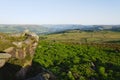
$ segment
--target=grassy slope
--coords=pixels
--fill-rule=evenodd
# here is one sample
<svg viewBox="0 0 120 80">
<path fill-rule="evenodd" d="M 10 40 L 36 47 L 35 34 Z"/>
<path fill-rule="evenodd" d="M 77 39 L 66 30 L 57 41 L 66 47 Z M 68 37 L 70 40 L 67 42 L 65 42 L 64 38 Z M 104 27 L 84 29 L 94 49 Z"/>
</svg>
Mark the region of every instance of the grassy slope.
<svg viewBox="0 0 120 80">
<path fill-rule="evenodd" d="M 104 42 L 111 41 L 109 42 L 116 41 L 120 42 L 120 32 L 105 31 L 94 32 L 90 32 L 78 31 L 69 31 L 69 32 L 58 34 L 47 35 L 46 38 L 47 36 L 47 40 L 52 40 L 57 41 L 64 42 L 68 41 L 66 42 L 84 42 L 86 40 L 89 42 Z"/>
<path fill-rule="evenodd" d="M 120 76 L 120 50 L 116 50 L 117 49 L 113 47 L 118 47 L 118 49 L 120 49 L 120 32 L 103 31 L 97 32 L 91 32 L 75 31 L 71 31 L 69 32 L 57 34 L 54 34 L 41 37 L 40 37 L 41 39 L 37 49 L 36 50 L 36 54 L 34 58 L 34 61 L 38 63 L 42 66 L 51 71 L 57 76 L 58 80 L 95 80 L 93 79 L 100 80 L 119 80 Z M 100 44 L 94 44 L 98 46 L 96 46 L 85 44 L 86 45 L 80 44 L 73 44 L 78 42 L 82 43 L 86 42 L 86 37 L 88 43 L 91 42 L 97 42 Z M 103 42 L 106 42 L 110 44 L 104 44 L 103 46 Z M 63 43 L 64 42 L 66 43 Z M 110 46 L 112 47 L 109 47 Z"/>
<path fill-rule="evenodd" d="M 114 50 L 106 48 L 102 48 L 90 46 L 83 45 L 69 44 L 60 43 L 58 42 L 40 41 L 40 42 L 37 49 L 36 48 L 36 53 L 34 58 L 33 61 L 40 64 L 43 67 L 54 73 L 54 75 L 56 75 L 58 79 L 59 80 L 94 80 L 92 79 L 101 80 L 119 80 L 120 76 L 120 51 L 118 52 L 117 52 Z"/>
</svg>

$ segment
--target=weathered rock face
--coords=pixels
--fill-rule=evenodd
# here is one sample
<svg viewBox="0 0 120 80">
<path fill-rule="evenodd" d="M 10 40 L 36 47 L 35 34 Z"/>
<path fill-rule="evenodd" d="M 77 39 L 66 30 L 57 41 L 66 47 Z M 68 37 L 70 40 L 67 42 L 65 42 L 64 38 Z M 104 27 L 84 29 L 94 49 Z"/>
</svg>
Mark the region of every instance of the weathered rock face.
<svg viewBox="0 0 120 80">
<path fill-rule="evenodd" d="M 5 62 L 11 57 L 11 55 L 7 53 L 0 53 L 0 67 L 4 66 Z"/>
<path fill-rule="evenodd" d="M 2 46 L 3 45 L 4 47 L 2 51 L 3 52 L 5 53 L 0 53 L 0 68 L 3 67 L 6 62 L 14 65 L 18 65 L 18 66 L 22 67 L 20 70 L 15 73 L 16 75 L 16 77 L 23 79 L 24 79 L 25 76 L 27 71 L 28 66 L 31 66 L 34 53 L 35 53 L 35 49 L 37 46 L 39 40 L 39 36 L 34 33 L 28 31 L 28 30 L 22 33 L 17 35 L 16 33 L 14 37 L 14 34 L 5 36 L 6 37 L 2 36 L 3 38 L 0 39 L 0 41 L 3 41 L 1 42 L 2 44 L 2 45 L 0 45 L 1 48 Z"/>
<path fill-rule="evenodd" d="M 2 79 L 3 80 L 9 80 L 7 79 L 12 80 L 56 80 L 54 75 L 48 71 L 44 70 L 46 69 L 41 68 L 41 66 L 37 64 L 37 67 L 36 64 L 33 62 L 32 64 L 32 60 L 35 53 L 35 50 L 37 46 L 39 39 L 39 38 L 35 33 L 29 32 L 27 29 L 26 31 L 20 34 L 14 34 L 6 36 L 2 36 L 2 38 L 0 38 L 0 41 L 2 41 L 2 46 L 0 43 L 0 47 L 4 47 L 2 49 L 0 48 L 0 51 L 5 53 L 0 53 L 0 80 Z M 31 75 L 31 73 L 35 75 L 30 76 L 28 75 Z"/>
<path fill-rule="evenodd" d="M 28 31 L 26 31 L 22 33 L 20 34 L 22 35 L 18 34 L 20 35 L 16 37 L 20 38 L 24 38 L 20 41 L 21 40 L 17 41 L 10 42 L 14 45 L 12 46 L 11 46 L 8 48 L 3 51 L 11 55 L 11 59 L 9 60 L 12 64 L 13 63 L 17 65 L 21 65 L 20 66 L 24 67 L 28 65 L 30 65 L 31 62 L 35 51 L 35 49 L 37 45 L 39 38 L 36 34 Z M 17 64 L 16 61 L 13 60 L 15 59 L 19 62 Z M 12 36 L 14 36 L 13 34 Z"/>
</svg>

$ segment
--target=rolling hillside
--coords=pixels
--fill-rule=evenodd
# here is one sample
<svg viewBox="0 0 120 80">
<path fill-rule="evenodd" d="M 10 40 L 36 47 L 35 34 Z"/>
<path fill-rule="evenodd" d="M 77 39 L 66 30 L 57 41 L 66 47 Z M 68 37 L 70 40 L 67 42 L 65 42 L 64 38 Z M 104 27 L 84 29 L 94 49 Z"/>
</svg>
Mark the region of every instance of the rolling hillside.
<svg viewBox="0 0 120 80">
<path fill-rule="evenodd" d="M 84 25 L 70 24 L 65 24 L 59 25 L 61 24 L 55 25 L 9 25 L 1 24 L 0 27 L 0 32 L 13 33 L 17 32 L 21 32 L 25 30 L 25 29 L 29 29 L 29 30 L 38 34 L 44 34 L 57 33 L 69 30 L 78 30 L 93 31 L 108 30 L 114 31 L 118 31 L 119 33 L 120 29 L 120 25 Z"/>
</svg>

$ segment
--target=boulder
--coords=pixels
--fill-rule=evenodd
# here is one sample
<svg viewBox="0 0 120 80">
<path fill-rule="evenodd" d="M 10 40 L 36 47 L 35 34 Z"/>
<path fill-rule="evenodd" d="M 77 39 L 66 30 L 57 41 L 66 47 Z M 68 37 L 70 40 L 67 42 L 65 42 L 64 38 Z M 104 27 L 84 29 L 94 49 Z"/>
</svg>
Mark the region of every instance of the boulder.
<svg viewBox="0 0 120 80">
<path fill-rule="evenodd" d="M 4 66 L 5 62 L 11 57 L 11 55 L 7 53 L 0 53 L 0 67 Z"/>
<path fill-rule="evenodd" d="M 13 36 L 13 33 L 11 37 L 16 38 L 18 39 L 11 41 L 11 43 L 12 45 L 8 48 L 3 51 L 6 52 L 12 56 L 12 58 L 15 58 L 19 60 L 19 59 L 22 60 L 20 59 L 24 60 L 23 59 L 25 60 L 24 62 L 26 62 L 26 61 L 27 60 L 27 62 L 29 61 L 26 59 L 28 59 L 29 57 L 30 62 L 33 57 L 35 49 L 37 46 L 37 44 L 39 40 L 39 36 L 34 33 L 31 32 L 27 30 L 25 31 L 22 33 L 21 32 L 21 36 L 19 32 L 19 36 L 15 37 L 17 36 Z M 25 64 L 20 65 L 22 66 Z M 12 62 L 14 62 L 13 60 Z M 17 65 L 19 65 L 18 63 Z"/>
<path fill-rule="evenodd" d="M 0 67 L 4 66 L 4 65 L 6 61 L 5 59 L 0 59 Z"/>
<path fill-rule="evenodd" d="M 37 46 L 39 40 L 39 36 L 34 33 L 27 30 L 25 31 L 24 32 L 20 34 L 19 32 L 18 36 L 16 33 L 14 36 L 14 34 L 7 36 L 6 34 L 6 37 L 3 36 L 6 41 L 7 39 L 7 43 L 3 41 L 5 44 L 3 45 L 6 45 L 3 51 L 1 51 L 6 53 L 0 53 L 0 67 L 2 67 L 0 71 L 0 79 L 2 75 L 3 79 L 1 80 L 9 80 L 7 79 L 12 80 L 56 80 L 54 75 L 48 71 L 42 68 L 39 68 L 42 66 L 40 66 L 35 69 L 35 67 L 33 67 L 32 60 L 35 53 L 35 50 Z M 33 72 L 33 73 L 35 72 L 34 76 L 30 77 L 29 74 L 32 70 L 36 70 L 34 71 Z M 1 45 L 0 47 L 2 47 Z"/>
<path fill-rule="evenodd" d="M 17 33 L 20 35 L 14 36 L 13 34 L 9 35 L 11 34 L 8 35 L 7 33 L 5 37 L 3 36 L 1 36 L 5 38 L 5 41 L 6 39 L 8 43 L 6 43 L 6 42 L 1 39 L 1 41 L 3 41 L 5 46 L 3 49 L 5 50 L 1 51 L 6 53 L 0 53 L 0 67 L 4 66 L 6 62 L 14 65 L 21 66 L 22 68 L 18 71 L 16 73 L 16 77 L 24 79 L 26 75 L 27 69 L 28 71 L 28 66 L 31 66 L 33 57 L 35 53 L 35 50 L 37 46 L 39 40 L 39 36 L 36 34 L 27 30 L 28 31 L 21 32 L 23 33 Z M 0 47 L 2 47 L 1 44 Z M 8 73 L 10 73 L 9 71 Z"/>
<path fill-rule="evenodd" d="M 8 53 L 14 50 L 14 47 L 10 47 L 6 49 L 3 51 Z"/>
</svg>

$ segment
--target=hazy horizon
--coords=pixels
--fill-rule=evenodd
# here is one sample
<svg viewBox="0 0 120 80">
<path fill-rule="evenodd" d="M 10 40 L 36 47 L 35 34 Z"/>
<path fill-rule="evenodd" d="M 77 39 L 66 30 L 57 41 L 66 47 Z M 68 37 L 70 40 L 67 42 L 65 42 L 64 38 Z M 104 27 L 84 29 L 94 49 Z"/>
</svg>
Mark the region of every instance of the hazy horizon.
<svg viewBox="0 0 120 80">
<path fill-rule="evenodd" d="M 71 24 L 88 25 L 119 25 L 120 23 L 120 13 L 119 8 L 120 10 L 120 4 L 119 6 L 120 1 L 118 0 L 68 0 L 70 1 L 64 0 L 33 0 L 35 1 L 29 0 L 0 0 L 0 24 L 11 24 L 28 25 L 35 25 L 52 24 L 52 25 L 59 24 Z"/>
<path fill-rule="evenodd" d="M 0 24 L 1 25 L 83 25 L 87 26 L 92 25 L 120 25 L 120 24 L 15 24 L 11 23 L 13 24 Z"/>
</svg>

